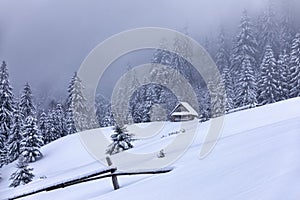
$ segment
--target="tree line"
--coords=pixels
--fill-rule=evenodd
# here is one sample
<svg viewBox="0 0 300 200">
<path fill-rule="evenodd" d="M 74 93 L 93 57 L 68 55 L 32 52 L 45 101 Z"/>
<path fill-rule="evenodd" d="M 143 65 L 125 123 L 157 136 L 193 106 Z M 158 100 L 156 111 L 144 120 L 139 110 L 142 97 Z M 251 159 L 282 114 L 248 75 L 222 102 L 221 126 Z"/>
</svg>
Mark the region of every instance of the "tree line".
<svg viewBox="0 0 300 200">
<path fill-rule="evenodd" d="M 68 97 L 64 103 L 58 103 L 53 110 L 43 111 L 39 114 L 33 100 L 33 95 L 29 83 L 25 84 L 20 97 L 16 97 L 13 93 L 9 78 L 7 63 L 3 61 L 0 68 L 0 168 L 19 159 L 17 166 L 18 170 L 12 175 L 13 182 L 11 186 L 15 187 L 22 183 L 26 183 L 33 178 L 33 174 L 30 175 L 31 168 L 28 168 L 28 163 L 37 161 L 43 157 L 40 148 L 45 145 L 62 137 L 72 134 L 76 132 L 98 127 L 99 126 L 88 117 L 88 108 L 86 105 L 86 99 L 83 94 L 83 87 L 81 81 L 75 72 L 68 87 Z"/>
</svg>

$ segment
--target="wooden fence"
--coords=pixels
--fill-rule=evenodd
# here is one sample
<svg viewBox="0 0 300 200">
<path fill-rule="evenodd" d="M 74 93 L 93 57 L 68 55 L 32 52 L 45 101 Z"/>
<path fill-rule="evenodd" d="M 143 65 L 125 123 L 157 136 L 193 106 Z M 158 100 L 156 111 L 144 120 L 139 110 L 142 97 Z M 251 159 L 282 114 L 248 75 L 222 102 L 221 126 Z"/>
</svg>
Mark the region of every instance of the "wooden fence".
<svg viewBox="0 0 300 200">
<path fill-rule="evenodd" d="M 173 170 L 173 168 L 167 168 L 151 170 L 131 171 L 124 172 L 120 171 L 121 172 L 117 171 L 117 168 L 113 167 L 112 168 L 112 163 L 109 157 L 106 158 L 109 168 L 87 175 L 80 177 L 75 178 L 71 180 L 49 186 L 39 189 L 26 193 L 9 198 L 9 200 L 19 199 L 20 198 L 46 191 L 46 192 L 55 190 L 86 182 L 102 179 L 107 178 L 112 178 L 112 183 L 114 190 L 116 190 L 120 188 L 117 177 L 120 176 L 142 175 L 153 174 L 158 174 L 167 173 Z"/>
</svg>

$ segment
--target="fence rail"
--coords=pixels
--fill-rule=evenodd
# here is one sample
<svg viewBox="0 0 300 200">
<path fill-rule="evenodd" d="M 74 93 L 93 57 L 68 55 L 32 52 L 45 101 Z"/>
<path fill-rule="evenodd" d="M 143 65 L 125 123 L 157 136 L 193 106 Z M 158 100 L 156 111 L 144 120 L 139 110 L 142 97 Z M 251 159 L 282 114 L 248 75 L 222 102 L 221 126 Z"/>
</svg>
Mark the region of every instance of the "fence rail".
<svg viewBox="0 0 300 200">
<path fill-rule="evenodd" d="M 117 171 L 117 168 L 113 167 L 111 167 L 88 175 L 77 178 L 57 184 L 46 187 L 33 191 L 19 195 L 9 198 L 8 199 L 8 200 L 12 200 L 17 199 L 35 194 L 42 192 L 46 192 L 55 190 L 86 182 L 93 181 L 106 178 L 112 178 L 112 182 L 114 189 L 115 190 L 120 189 L 117 177 L 120 176 L 144 175 L 155 174 L 160 174 L 167 173 L 173 170 L 173 168 L 166 168 L 149 170 L 127 171 L 128 172 Z M 112 163 L 109 157 L 107 157 L 107 162 L 109 166 L 112 166 Z"/>
</svg>

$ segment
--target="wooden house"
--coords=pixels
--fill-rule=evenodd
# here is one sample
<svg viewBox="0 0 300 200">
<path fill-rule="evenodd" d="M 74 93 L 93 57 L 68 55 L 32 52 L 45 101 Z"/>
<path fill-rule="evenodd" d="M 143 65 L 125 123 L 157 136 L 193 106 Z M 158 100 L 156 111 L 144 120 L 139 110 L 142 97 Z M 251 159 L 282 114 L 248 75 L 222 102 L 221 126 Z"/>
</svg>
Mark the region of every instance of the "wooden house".
<svg viewBox="0 0 300 200">
<path fill-rule="evenodd" d="M 182 121 L 195 120 L 193 119 L 198 118 L 198 113 L 193 109 L 191 105 L 186 102 L 179 102 L 170 114 L 169 116 L 170 120 L 175 122 L 176 121 Z"/>
</svg>

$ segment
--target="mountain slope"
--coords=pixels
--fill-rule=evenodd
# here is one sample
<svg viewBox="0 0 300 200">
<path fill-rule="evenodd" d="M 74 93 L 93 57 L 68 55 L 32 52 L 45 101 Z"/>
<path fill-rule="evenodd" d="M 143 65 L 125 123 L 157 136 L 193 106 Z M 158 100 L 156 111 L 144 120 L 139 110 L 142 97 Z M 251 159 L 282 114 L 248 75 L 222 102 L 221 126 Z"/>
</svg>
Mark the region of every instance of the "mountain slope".
<svg viewBox="0 0 300 200">
<path fill-rule="evenodd" d="M 97 181 L 90 182 L 50 192 L 43 192 L 23 199 L 105 199 L 109 200 L 116 199 L 144 200 L 163 199 L 263 199 L 300 199 L 300 180 L 298 176 L 300 172 L 300 109 L 297 108 L 300 103 L 300 99 L 293 99 L 274 104 L 230 114 L 226 116 L 221 137 L 212 152 L 203 160 L 198 159 L 204 136 L 205 131 L 209 128 L 210 122 L 206 122 L 199 125 L 199 130 L 193 143 L 186 153 L 178 160 L 172 164 L 175 168 L 171 173 L 159 175 L 148 175 L 119 178 L 121 189 L 113 192 L 110 178 Z M 70 135 L 41 148 L 45 158 L 29 165 L 34 168 L 35 179 L 32 183 L 13 189 L 8 189 L 9 181 L 9 175 L 15 170 L 14 163 L 4 167 L 1 172 L 3 178 L 0 183 L 0 195 L 2 199 L 54 183 L 60 182 L 80 175 L 104 168 L 104 165 L 93 159 L 82 146 L 78 135 Z M 138 141 L 133 151 L 140 152 L 157 151 L 174 139 L 175 135 L 168 137 L 161 137 L 180 130 L 177 123 L 166 122 L 160 134 L 144 142 Z M 111 129 L 107 127 L 104 131 L 109 134 Z M 193 122 L 186 122 L 187 127 Z M 128 129 L 134 131 L 133 127 L 129 126 Z M 92 130 L 96 135 L 99 130 Z M 41 176 L 46 176 L 46 179 L 40 179 Z M 189 134 L 188 128 L 184 134 Z"/>
</svg>

